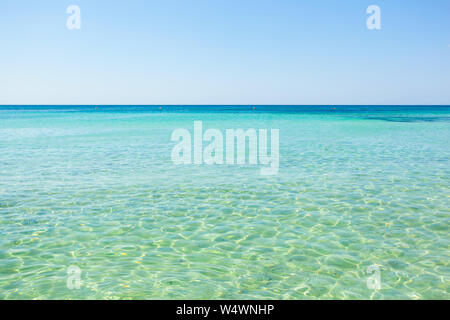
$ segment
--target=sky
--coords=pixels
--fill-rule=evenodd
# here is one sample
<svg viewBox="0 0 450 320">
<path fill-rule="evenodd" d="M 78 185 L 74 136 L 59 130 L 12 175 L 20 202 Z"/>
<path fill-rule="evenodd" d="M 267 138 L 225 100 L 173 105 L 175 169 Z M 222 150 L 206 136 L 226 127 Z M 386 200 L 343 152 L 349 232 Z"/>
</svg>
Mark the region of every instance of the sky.
<svg viewBox="0 0 450 320">
<path fill-rule="evenodd" d="M 450 1 L 446 0 L 370 0 L 275 0 L 116 0 L 112 1 L 94 0 L 0 0 L 0 105 L 77 104 L 99 105 L 114 104 L 150 104 L 154 105 L 187 104 L 284 104 L 312 105 L 381 104 L 450 105 Z M 368 30 L 366 22 L 370 15 L 365 12 L 370 5 L 378 5 L 381 13 L 381 30 Z M 70 15 L 66 11 L 71 4 L 80 7 L 80 29 L 69 29 L 66 24 Z"/>
</svg>

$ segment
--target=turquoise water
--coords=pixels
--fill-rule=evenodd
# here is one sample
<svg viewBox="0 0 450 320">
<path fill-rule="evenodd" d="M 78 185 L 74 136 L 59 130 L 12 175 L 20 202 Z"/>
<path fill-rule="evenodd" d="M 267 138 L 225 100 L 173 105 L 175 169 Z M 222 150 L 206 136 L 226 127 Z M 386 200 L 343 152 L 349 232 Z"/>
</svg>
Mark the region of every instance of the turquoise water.
<svg viewBox="0 0 450 320">
<path fill-rule="evenodd" d="M 450 107 L 336 107 L 336 111 L 329 107 L 224 107 L 97 107 L 2 107 L 0 112 L 0 299 L 393 299 L 450 299 L 449 233 L 450 211 Z M 253 128 L 280 128 L 280 163 L 278 175 L 260 176 L 258 165 L 173 165 L 170 152 L 176 143 L 170 141 L 172 130 L 179 128 L 193 129 L 194 120 L 202 120 L 204 129 Z M 68 266 L 80 267 L 81 289 L 68 289 Z M 381 289 L 369 289 L 367 266 L 378 265 Z"/>
</svg>

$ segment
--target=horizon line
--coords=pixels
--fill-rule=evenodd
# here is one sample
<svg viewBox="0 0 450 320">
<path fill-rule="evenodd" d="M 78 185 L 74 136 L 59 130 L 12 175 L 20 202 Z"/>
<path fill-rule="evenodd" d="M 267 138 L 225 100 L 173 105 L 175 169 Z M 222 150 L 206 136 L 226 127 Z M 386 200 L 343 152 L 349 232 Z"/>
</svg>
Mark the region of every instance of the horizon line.
<svg viewBox="0 0 450 320">
<path fill-rule="evenodd" d="M 450 106 L 450 104 L 0 104 L 0 107 L 39 106 L 98 106 L 157 106 L 331 106 L 335 107 L 342 106 Z"/>
</svg>

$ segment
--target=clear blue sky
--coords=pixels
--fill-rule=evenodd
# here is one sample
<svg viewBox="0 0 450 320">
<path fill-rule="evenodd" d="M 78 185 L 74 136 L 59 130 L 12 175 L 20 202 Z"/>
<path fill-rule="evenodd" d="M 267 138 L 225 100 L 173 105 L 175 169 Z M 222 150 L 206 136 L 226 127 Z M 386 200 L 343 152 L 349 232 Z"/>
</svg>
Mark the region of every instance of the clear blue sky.
<svg viewBox="0 0 450 320">
<path fill-rule="evenodd" d="M 450 104 L 450 0 L 388 0 L 384 1 L 330 0 L 160 0 L 156 1 L 118 0 L 45 0 L 41 1 L 0 0 L 0 104 Z M 366 28 L 366 7 L 376 3 L 381 9 L 381 31 L 371 31 Z M 66 9 L 71 3 L 81 7 L 81 30 L 68 30 Z"/>
</svg>

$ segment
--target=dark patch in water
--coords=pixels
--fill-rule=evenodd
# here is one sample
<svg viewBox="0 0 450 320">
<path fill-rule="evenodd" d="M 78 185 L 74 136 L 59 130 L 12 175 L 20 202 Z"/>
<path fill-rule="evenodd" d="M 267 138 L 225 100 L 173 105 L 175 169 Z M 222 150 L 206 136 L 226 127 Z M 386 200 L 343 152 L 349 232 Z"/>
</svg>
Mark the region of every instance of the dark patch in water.
<svg viewBox="0 0 450 320">
<path fill-rule="evenodd" d="M 416 122 L 450 122 L 450 117 L 409 117 L 405 116 L 389 117 L 384 117 L 370 116 L 368 117 L 363 117 L 363 119 L 374 120 L 386 121 L 391 122 L 407 122 L 411 123 Z"/>
<path fill-rule="evenodd" d="M 34 218 L 27 218 L 29 219 L 24 219 L 22 222 L 23 225 L 31 225 L 39 223 L 39 220 Z"/>
</svg>

